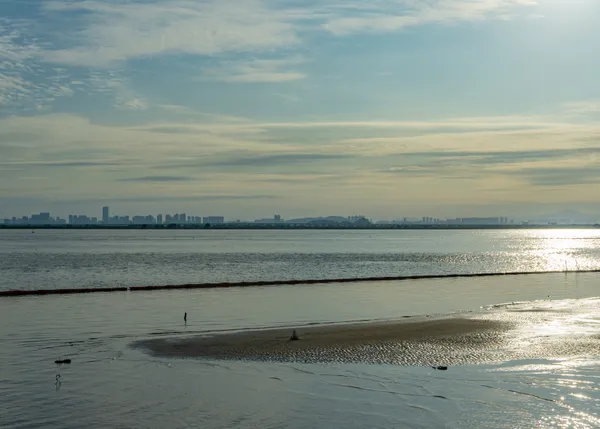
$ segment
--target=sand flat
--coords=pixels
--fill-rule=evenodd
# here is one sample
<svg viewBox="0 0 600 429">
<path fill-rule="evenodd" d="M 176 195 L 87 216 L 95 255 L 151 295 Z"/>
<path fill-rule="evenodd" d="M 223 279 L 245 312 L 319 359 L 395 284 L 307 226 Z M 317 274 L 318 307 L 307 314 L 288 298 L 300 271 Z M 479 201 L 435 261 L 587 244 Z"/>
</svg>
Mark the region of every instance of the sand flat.
<svg viewBox="0 0 600 429">
<path fill-rule="evenodd" d="M 345 361 L 414 364 L 441 364 L 462 361 L 482 350 L 496 345 L 502 340 L 502 333 L 509 329 L 511 324 L 507 322 L 457 317 L 447 318 L 425 318 L 418 320 L 319 326 L 297 328 L 300 341 L 290 341 L 292 328 L 274 329 L 182 338 L 158 338 L 140 341 L 135 344 L 156 356 L 167 357 L 199 357 L 225 359 L 289 360 L 302 361 Z"/>
</svg>

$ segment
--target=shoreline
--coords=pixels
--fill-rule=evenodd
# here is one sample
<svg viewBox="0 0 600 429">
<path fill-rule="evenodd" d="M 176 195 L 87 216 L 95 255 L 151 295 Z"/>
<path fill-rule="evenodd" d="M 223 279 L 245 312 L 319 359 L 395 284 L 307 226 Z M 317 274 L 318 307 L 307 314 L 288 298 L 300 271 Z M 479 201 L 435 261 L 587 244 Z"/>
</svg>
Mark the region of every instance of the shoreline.
<svg viewBox="0 0 600 429">
<path fill-rule="evenodd" d="M 294 328 L 280 328 L 188 337 L 155 338 L 136 341 L 131 346 L 157 357 L 168 358 L 203 358 L 223 360 L 243 360 L 317 363 L 332 362 L 381 363 L 407 365 L 453 365 L 489 361 L 486 352 L 501 345 L 505 334 L 514 327 L 512 322 L 462 317 L 454 315 L 443 317 L 418 316 L 418 319 L 299 327 L 295 329 L 299 339 L 295 341 L 290 339 L 294 332 Z"/>
<path fill-rule="evenodd" d="M 0 224 L 0 230 L 40 229 L 77 230 L 81 229 L 86 230 L 204 230 L 210 229 L 215 230 L 525 230 L 529 229 L 533 230 L 580 229 L 600 229 L 600 224 L 551 225 L 545 224 L 493 224 L 485 225 L 463 224 L 396 224 L 346 225 L 293 224 L 275 224 L 231 223 L 229 224 L 166 224 L 158 225 L 154 224 L 126 225 L 38 225 L 34 224 L 28 225 L 20 225 Z"/>
<path fill-rule="evenodd" d="M 416 275 L 352 278 L 314 279 L 301 279 L 235 282 L 224 282 L 189 284 L 134 286 L 126 286 L 91 288 L 49 289 L 23 290 L 12 290 L 0 291 L 0 298 L 5 297 L 74 294 L 119 292 L 131 292 L 161 290 L 208 289 L 225 288 L 268 286 L 302 285 L 343 283 L 352 283 L 417 280 L 459 278 L 466 278 L 512 276 L 523 276 L 561 274 L 587 274 L 600 273 L 600 268 L 591 270 L 569 270 L 514 272 L 480 273 Z"/>
</svg>

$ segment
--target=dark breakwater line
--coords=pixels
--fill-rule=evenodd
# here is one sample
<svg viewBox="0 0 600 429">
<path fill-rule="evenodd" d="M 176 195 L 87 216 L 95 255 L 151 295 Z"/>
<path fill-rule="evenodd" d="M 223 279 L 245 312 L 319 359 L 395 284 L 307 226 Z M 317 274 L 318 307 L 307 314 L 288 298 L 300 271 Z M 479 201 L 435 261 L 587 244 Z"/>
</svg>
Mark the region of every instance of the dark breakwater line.
<svg viewBox="0 0 600 429">
<path fill-rule="evenodd" d="M 126 287 L 101 287 L 99 288 L 80 288 L 58 289 L 48 289 L 26 290 L 16 290 L 0 291 L 0 297 L 7 296 L 45 295 L 73 294 L 88 293 L 97 293 L 120 292 L 125 292 L 129 289 Z"/>
<path fill-rule="evenodd" d="M 521 272 L 487 273 L 453 274 L 425 275 L 398 276 L 351 278 L 321 279 L 310 279 L 266 281 L 228 282 L 173 285 L 161 285 L 118 287 L 88 288 L 56 289 L 17 290 L 0 291 L 0 297 L 72 294 L 138 291 L 169 290 L 200 289 L 228 288 L 239 287 L 266 286 L 346 283 L 393 281 L 421 280 L 428 279 L 461 278 L 538 275 L 547 274 L 590 273 L 600 273 L 600 269 L 592 270 L 564 271 L 543 271 Z"/>
</svg>

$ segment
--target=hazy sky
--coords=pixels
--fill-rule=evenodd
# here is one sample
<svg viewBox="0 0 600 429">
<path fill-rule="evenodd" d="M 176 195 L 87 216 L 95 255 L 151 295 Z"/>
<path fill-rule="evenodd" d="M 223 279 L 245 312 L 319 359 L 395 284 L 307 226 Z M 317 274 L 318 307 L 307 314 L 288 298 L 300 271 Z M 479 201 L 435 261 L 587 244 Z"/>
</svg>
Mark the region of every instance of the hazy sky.
<svg viewBox="0 0 600 429">
<path fill-rule="evenodd" d="M 364 214 L 375 219 L 419 215 L 450 216 L 534 213 L 572 207 L 600 213 L 600 1 L 596 0 L 271 0 L 63 0 L 0 0 L 0 218 L 45 210 L 64 216 L 79 212 L 100 216 L 100 206 L 109 204 L 114 214 L 152 214 L 181 211 L 196 215 L 224 215 L 229 218 L 254 218 L 280 213 L 284 218 L 322 214 Z"/>
</svg>

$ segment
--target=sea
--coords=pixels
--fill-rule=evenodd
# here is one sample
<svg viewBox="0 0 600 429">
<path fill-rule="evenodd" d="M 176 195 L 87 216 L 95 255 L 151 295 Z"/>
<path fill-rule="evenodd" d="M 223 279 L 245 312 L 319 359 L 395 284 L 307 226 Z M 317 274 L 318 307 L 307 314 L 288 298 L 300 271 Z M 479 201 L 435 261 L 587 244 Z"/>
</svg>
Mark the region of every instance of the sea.
<svg viewBox="0 0 600 429">
<path fill-rule="evenodd" d="M 0 290 L 26 290 L 203 283 L 440 275 L 440 278 L 346 283 L 279 285 L 214 289 L 168 290 L 37 296 L 0 297 L 0 428 L 570 428 L 599 428 L 600 420 L 600 273 L 584 272 L 600 269 L 600 229 L 506 230 L 207 230 L 0 230 Z M 538 315 L 521 337 L 523 346 L 585 338 L 585 347 L 555 353 L 556 347 L 524 357 L 499 352 L 497 362 L 451 366 L 444 372 L 425 366 L 384 365 L 367 362 L 312 362 L 245 361 L 154 357 L 131 345 L 142 339 L 202 335 L 280 327 L 300 328 L 322 324 L 394 320 L 413 316 L 480 315 L 530 311 Z M 539 272 L 533 275 L 461 278 L 442 277 L 449 274 L 508 273 Z M 71 364 L 55 364 L 60 359 L 71 359 Z"/>
</svg>

